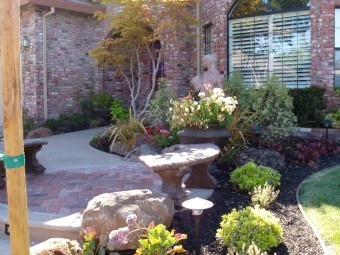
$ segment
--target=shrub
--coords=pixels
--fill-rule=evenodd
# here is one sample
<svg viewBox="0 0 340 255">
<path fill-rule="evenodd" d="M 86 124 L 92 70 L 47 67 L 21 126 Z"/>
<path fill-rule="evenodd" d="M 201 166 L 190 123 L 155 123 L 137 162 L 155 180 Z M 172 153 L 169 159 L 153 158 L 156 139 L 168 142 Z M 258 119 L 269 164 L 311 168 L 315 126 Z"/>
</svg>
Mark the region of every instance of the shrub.
<svg viewBox="0 0 340 255">
<path fill-rule="evenodd" d="M 150 102 L 149 110 L 147 111 L 146 116 L 146 120 L 152 125 L 161 125 L 166 126 L 167 122 L 170 118 L 170 113 L 169 109 L 171 106 L 171 100 L 177 99 L 177 97 L 174 91 L 168 85 L 169 81 L 163 78 L 162 78 L 158 80 L 158 89 L 155 94 L 153 99 Z"/>
<path fill-rule="evenodd" d="M 39 127 L 36 123 L 35 118 L 31 117 L 27 109 L 23 109 L 23 133 L 25 137 L 30 131 L 31 131 Z"/>
<path fill-rule="evenodd" d="M 280 185 L 280 181 L 281 175 L 275 170 L 271 168 L 262 166 L 257 166 L 254 162 L 250 162 L 234 170 L 231 174 L 231 182 L 236 185 L 237 185 L 240 190 L 245 191 L 252 191 L 256 187 L 263 185 L 267 182 L 269 185 L 276 186 Z"/>
<path fill-rule="evenodd" d="M 96 94 L 93 94 L 91 97 L 92 103 L 93 101 L 93 105 L 95 108 L 104 109 L 109 109 L 113 100 L 111 95 L 107 92 L 106 91 L 102 91 Z"/>
<path fill-rule="evenodd" d="M 236 248 L 228 248 L 228 254 L 226 255 L 268 255 L 268 253 L 266 252 L 261 252 L 261 251 L 253 241 L 252 244 L 248 247 L 247 248 L 245 244 L 243 244 L 242 249 L 242 251 L 238 252 L 234 249 Z"/>
<path fill-rule="evenodd" d="M 64 114 L 60 114 L 60 120 L 65 123 L 65 122 L 69 122 L 73 123 L 76 130 L 84 129 L 84 128 L 88 127 L 88 124 L 85 116 L 80 113 L 68 113 Z"/>
<path fill-rule="evenodd" d="M 282 228 L 278 219 L 271 214 L 270 212 L 258 207 L 253 208 L 251 207 L 246 207 L 246 208 L 238 211 L 234 208 L 230 214 L 222 216 L 222 221 L 216 235 L 217 239 L 221 241 L 225 245 L 240 253 L 242 252 L 242 246 L 249 247 L 254 242 L 262 251 L 266 251 L 273 247 L 277 246 L 281 242 L 283 234 Z"/>
<path fill-rule="evenodd" d="M 223 86 L 226 91 L 226 94 L 237 98 L 239 105 L 242 109 L 249 108 L 250 104 L 249 98 L 250 88 L 245 85 L 244 83 L 244 79 L 243 74 L 239 71 L 233 72 L 233 76 L 227 79 L 223 82 Z"/>
<path fill-rule="evenodd" d="M 62 126 L 62 120 L 58 119 L 47 119 L 44 123 L 44 127 L 51 129 L 54 133 L 57 131 L 60 126 Z"/>
<path fill-rule="evenodd" d="M 110 148 L 111 152 L 113 150 L 113 146 L 117 143 L 121 143 L 127 150 L 131 150 L 136 141 L 140 138 L 146 133 L 146 129 L 141 121 L 135 118 L 130 109 L 130 115 L 129 119 L 125 120 L 124 119 L 120 120 L 117 120 L 116 124 L 114 125 L 105 132 L 102 136 L 106 137 L 109 133 L 109 135 L 111 142 Z"/>
<path fill-rule="evenodd" d="M 113 100 L 110 107 L 110 112 L 113 122 L 115 122 L 118 120 L 125 120 L 129 118 L 129 113 L 128 109 L 124 107 L 122 101 L 118 100 Z"/>
<path fill-rule="evenodd" d="M 329 110 L 325 118 L 326 119 L 328 119 L 332 121 L 331 126 L 334 128 L 340 128 L 340 110 L 338 109 L 334 110 Z"/>
<path fill-rule="evenodd" d="M 235 160 L 238 156 L 242 148 L 242 147 L 233 146 L 229 144 L 228 145 L 223 148 L 225 149 L 221 152 L 221 156 L 218 159 L 218 164 L 228 165 L 226 166 L 231 168 L 235 166 Z"/>
<path fill-rule="evenodd" d="M 292 97 L 288 95 L 288 90 L 285 86 L 280 83 L 276 76 L 272 76 L 267 79 L 266 83 L 258 88 L 252 88 L 250 92 L 249 97 L 251 103 L 250 110 L 257 113 L 255 120 L 263 126 L 267 126 L 270 132 L 272 139 L 282 139 L 287 137 L 291 134 L 292 130 L 296 123 L 296 118 L 293 112 L 293 101 Z"/>
<path fill-rule="evenodd" d="M 257 205 L 261 207 L 266 207 L 276 200 L 279 194 L 279 191 L 275 191 L 275 188 L 267 183 L 266 182 L 263 186 L 255 187 L 251 193 L 251 200 L 253 205 Z"/>
<path fill-rule="evenodd" d="M 326 101 L 323 97 L 325 90 L 326 89 L 315 86 L 312 86 L 308 88 L 298 89 L 290 89 L 289 94 L 293 99 L 293 103 L 294 107 L 293 111 L 297 118 L 297 124 L 302 127 L 318 127 L 321 125 L 323 118 L 323 110 L 326 109 Z"/>
</svg>

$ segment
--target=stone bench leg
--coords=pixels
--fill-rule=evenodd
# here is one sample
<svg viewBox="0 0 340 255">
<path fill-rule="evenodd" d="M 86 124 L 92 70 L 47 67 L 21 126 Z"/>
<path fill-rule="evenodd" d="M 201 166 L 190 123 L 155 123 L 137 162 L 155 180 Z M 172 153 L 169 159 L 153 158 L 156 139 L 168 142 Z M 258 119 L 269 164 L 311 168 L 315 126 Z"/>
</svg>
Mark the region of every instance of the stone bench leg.
<svg viewBox="0 0 340 255">
<path fill-rule="evenodd" d="M 25 161 L 26 173 L 37 174 L 43 174 L 46 168 L 44 167 L 40 164 L 39 163 L 36 157 L 37 152 L 41 151 L 42 145 L 36 145 L 38 146 L 26 147 L 25 150 Z"/>
<path fill-rule="evenodd" d="M 212 176 L 210 174 L 208 171 L 209 162 L 196 165 L 192 166 L 192 170 L 190 175 L 186 181 L 185 184 L 187 189 L 188 188 L 192 188 L 211 189 L 215 189 L 217 185 L 217 183 L 216 179 Z"/>
<path fill-rule="evenodd" d="M 161 177 L 162 181 L 162 185 L 161 190 L 162 192 L 170 195 L 173 200 L 174 200 L 175 204 L 182 201 L 186 197 L 186 193 L 182 187 L 182 180 L 184 176 L 189 172 L 188 168 L 185 168 L 181 169 L 165 169 L 155 172 Z"/>
</svg>

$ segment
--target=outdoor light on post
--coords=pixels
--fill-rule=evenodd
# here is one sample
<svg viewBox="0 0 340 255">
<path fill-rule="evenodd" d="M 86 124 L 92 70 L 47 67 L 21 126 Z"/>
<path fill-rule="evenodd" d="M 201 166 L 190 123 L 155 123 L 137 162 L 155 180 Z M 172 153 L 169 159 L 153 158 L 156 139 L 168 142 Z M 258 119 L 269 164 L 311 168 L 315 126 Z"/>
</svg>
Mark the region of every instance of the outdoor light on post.
<svg viewBox="0 0 340 255">
<path fill-rule="evenodd" d="M 183 207 L 192 210 L 195 221 L 196 239 L 196 255 L 200 254 L 201 247 L 200 232 L 200 226 L 201 216 L 203 212 L 203 210 L 211 208 L 214 204 L 210 201 L 200 198 L 197 197 L 192 199 L 184 201 L 182 204 Z"/>
<path fill-rule="evenodd" d="M 251 128 L 251 132 L 255 134 L 256 140 L 256 147 L 258 150 L 259 146 L 259 138 L 262 132 L 262 126 L 258 124 L 256 125 Z"/>
<path fill-rule="evenodd" d="M 330 126 L 332 123 L 332 121 L 328 119 L 324 119 L 323 122 L 324 127 L 325 125 L 326 131 L 326 138 L 328 141 L 328 130 Z"/>
</svg>

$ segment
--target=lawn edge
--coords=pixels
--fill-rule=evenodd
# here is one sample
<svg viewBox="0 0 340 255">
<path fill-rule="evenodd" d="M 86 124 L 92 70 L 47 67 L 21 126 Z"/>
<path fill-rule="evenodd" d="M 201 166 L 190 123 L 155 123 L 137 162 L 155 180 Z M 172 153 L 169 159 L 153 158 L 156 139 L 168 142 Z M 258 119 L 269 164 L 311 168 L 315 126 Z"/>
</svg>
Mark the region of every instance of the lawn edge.
<svg viewBox="0 0 340 255">
<path fill-rule="evenodd" d="M 328 169 L 332 169 L 334 167 L 323 169 L 315 173 L 310 175 L 303 180 L 299 185 L 296 192 L 296 197 L 298 206 L 301 212 L 305 219 L 312 229 L 320 244 L 323 250 L 324 254 L 325 255 L 334 255 L 332 254 L 331 254 L 319 232 L 315 226 L 312 222 L 307 215 L 300 202 L 299 193 L 300 195 L 300 189 L 303 182 L 311 176 L 320 172 L 324 171 Z"/>
</svg>

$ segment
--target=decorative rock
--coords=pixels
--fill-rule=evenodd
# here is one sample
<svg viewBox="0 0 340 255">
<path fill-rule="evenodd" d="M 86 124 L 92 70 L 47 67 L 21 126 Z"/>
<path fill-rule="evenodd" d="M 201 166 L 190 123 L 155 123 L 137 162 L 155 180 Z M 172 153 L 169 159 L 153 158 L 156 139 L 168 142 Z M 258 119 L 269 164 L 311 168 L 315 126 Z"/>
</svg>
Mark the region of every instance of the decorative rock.
<svg viewBox="0 0 340 255">
<path fill-rule="evenodd" d="M 153 220 L 156 225 L 161 223 L 169 227 L 171 223 L 174 213 L 174 203 L 169 196 L 158 191 L 146 190 L 134 190 L 102 194 L 92 199 L 88 204 L 83 214 L 80 233 L 81 236 L 86 227 L 92 227 L 99 235 L 108 236 L 112 231 L 121 228 L 127 227 L 126 219 L 128 215 L 133 214 L 137 215 L 137 225 L 147 227 Z M 134 249 L 138 248 L 138 235 L 129 235 L 128 243 L 115 246 L 115 250 L 119 251 L 121 250 Z"/>
<path fill-rule="evenodd" d="M 127 153 L 127 155 L 122 159 L 129 162 L 140 162 L 139 157 L 143 155 L 155 155 L 157 154 L 156 151 L 153 150 L 149 147 L 151 146 L 143 145 L 134 149 Z"/>
<path fill-rule="evenodd" d="M 40 138 L 48 137 L 53 135 L 53 134 L 52 130 L 49 129 L 44 127 L 40 127 L 40 128 L 35 129 L 31 131 L 27 134 L 27 139 Z"/>
<path fill-rule="evenodd" d="M 30 255 L 70 255 L 68 254 L 78 255 L 82 254 L 81 249 L 79 245 L 76 241 L 71 241 L 68 239 L 57 238 L 53 238 L 41 243 L 36 245 L 30 248 Z"/>
<path fill-rule="evenodd" d="M 236 161 L 236 166 L 241 166 L 252 160 L 258 165 L 260 165 L 272 168 L 279 171 L 287 169 L 286 168 L 285 162 L 283 158 L 278 152 L 269 150 L 261 150 L 253 148 L 247 148 L 240 153 Z"/>
</svg>

